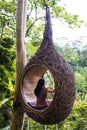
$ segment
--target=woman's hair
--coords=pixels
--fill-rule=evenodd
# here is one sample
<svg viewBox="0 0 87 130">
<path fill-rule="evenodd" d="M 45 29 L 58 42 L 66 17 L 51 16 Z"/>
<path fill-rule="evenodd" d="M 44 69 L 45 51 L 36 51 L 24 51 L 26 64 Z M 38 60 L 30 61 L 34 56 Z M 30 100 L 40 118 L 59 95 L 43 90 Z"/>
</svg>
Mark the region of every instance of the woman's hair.
<svg viewBox="0 0 87 130">
<path fill-rule="evenodd" d="M 35 95 L 38 97 L 41 91 L 41 90 L 45 83 L 45 80 L 43 79 L 39 79 L 39 80 L 36 87 L 34 91 Z"/>
</svg>

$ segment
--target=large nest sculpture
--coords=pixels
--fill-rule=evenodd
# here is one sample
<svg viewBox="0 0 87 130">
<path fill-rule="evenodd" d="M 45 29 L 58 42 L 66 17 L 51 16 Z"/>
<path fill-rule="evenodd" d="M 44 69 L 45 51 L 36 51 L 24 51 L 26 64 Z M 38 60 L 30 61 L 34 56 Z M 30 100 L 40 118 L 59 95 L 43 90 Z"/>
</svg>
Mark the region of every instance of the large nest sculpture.
<svg viewBox="0 0 87 130">
<path fill-rule="evenodd" d="M 74 73 L 70 66 L 56 50 L 53 44 L 52 35 L 51 22 L 50 18 L 50 14 L 48 6 L 46 6 L 46 21 L 45 30 L 43 35 L 43 39 L 41 45 L 35 55 L 31 58 L 29 62 L 26 66 L 22 74 L 20 84 L 20 93 L 21 103 L 25 112 L 27 113 L 27 115 L 36 121 L 42 124 L 55 124 L 60 122 L 64 120 L 69 114 L 72 109 L 74 103 L 75 97 L 75 84 Z M 42 110 L 39 110 L 35 109 L 31 103 L 35 102 L 36 98 L 34 94 L 34 90 L 38 81 L 44 74 L 47 70 L 49 70 L 53 77 L 55 86 L 55 92 L 51 105 L 50 105 L 46 108 Z M 29 101 L 29 105 L 28 103 Z"/>
</svg>

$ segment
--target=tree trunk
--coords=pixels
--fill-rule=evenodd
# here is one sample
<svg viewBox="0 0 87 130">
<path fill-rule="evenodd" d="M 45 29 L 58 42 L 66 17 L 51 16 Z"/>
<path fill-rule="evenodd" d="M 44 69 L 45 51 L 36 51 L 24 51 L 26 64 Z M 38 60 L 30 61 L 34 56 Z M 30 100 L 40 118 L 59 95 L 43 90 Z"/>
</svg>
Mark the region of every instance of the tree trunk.
<svg viewBox="0 0 87 130">
<path fill-rule="evenodd" d="M 27 0 L 18 0 L 17 12 L 16 27 L 16 81 L 15 94 L 13 106 L 12 117 L 11 121 L 10 130 L 22 130 L 23 124 L 23 120 L 24 112 L 21 106 L 20 100 L 19 97 L 19 89 L 20 77 L 23 70 L 25 66 L 26 62 L 26 53 L 25 44 L 24 39 L 25 41 L 25 36 L 26 20 L 26 6 Z"/>
</svg>

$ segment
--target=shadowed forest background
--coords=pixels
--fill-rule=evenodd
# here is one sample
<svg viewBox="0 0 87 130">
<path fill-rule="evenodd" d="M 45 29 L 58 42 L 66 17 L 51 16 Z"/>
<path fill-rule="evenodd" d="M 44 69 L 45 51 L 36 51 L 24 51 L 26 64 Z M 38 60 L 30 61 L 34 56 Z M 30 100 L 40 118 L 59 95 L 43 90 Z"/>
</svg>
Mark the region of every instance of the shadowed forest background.
<svg viewBox="0 0 87 130">
<path fill-rule="evenodd" d="M 13 100 L 15 92 L 16 67 L 16 21 L 17 1 L 15 0 L 1 0 L 0 3 L 0 130 L 8 130 L 10 125 L 12 109 L 13 107 Z M 80 36 L 79 39 L 73 40 L 69 40 L 65 37 L 59 37 L 56 42 L 56 40 L 54 40 L 54 44 L 56 48 L 71 66 L 75 73 L 76 85 L 76 99 L 72 111 L 66 120 L 58 124 L 58 130 L 87 130 L 87 44 L 84 44 L 84 40 L 87 36 Z M 33 56 L 40 45 L 42 39 L 44 27 L 44 6 L 42 0 L 28 0 L 27 5 L 27 17 L 26 21 L 27 21 L 25 45 L 26 44 L 26 52 L 27 61 Z M 80 19 L 79 18 L 77 14 L 69 14 L 64 7 L 58 6 L 58 1 L 56 0 L 52 0 L 47 2 L 51 9 L 52 20 L 57 19 L 58 19 L 65 24 L 66 24 L 71 28 L 79 28 L 82 24 L 86 26 L 84 21 Z M 29 128 L 33 130 L 36 130 L 45 129 L 44 125 L 42 125 L 28 118 L 25 113 L 24 120 L 24 124 L 23 129 L 26 130 Z M 53 125 L 49 125 L 48 127 L 47 125 L 47 130 L 55 130 L 57 126 Z M 66 43 L 62 46 L 62 42 L 65 38 Z M 49 80 L 49 74 L 48 76 L 49 82 L 51 82 L 51 77 Z M 58 32 L 59 34 L 59 30 L 57 30 Z M 61 40 L 61 45 L 60 43 Z"/>
</svg>

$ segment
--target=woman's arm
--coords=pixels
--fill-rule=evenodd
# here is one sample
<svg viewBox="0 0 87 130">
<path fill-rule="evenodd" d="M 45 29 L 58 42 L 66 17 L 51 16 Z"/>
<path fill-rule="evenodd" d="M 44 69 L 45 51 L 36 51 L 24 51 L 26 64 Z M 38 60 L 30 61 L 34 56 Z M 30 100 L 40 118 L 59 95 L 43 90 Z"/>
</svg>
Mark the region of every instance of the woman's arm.
<svg viewBox="0 0 87 130">
<path fill-rule="evenodd" d="M 55 89 L 47 88 L 47 92 L 50 93 L 54 93 L 55 91 Z"/>
</svg>

